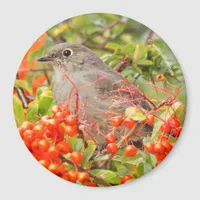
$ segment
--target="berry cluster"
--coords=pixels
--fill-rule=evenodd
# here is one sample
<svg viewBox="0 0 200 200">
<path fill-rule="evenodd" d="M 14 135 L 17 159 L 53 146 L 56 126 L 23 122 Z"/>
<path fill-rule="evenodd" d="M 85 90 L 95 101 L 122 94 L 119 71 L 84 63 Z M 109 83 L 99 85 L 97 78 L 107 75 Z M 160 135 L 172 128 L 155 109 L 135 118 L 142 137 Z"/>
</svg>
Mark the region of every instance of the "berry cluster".
<svg viewBox="0 0 200 200">
<path fill-rule="evenodd" d="M 158 162 L 156 163 L 158 164 L 162 161 L 171 150 L 173 147 L 173 146 L 170 141 L 171 136 L 178 137 L 179 137 L 180 134 L 182 129 L 180 126 L 180 120 L 175 117 L 170 117 L 160 128 L 162 135 L 159 136 L 157 141 L 153 143 L 154 142 L 148 142 L 144 145 L 144 149 L 148 152 L 152 154 L 155 154 L 156 157 Z"/>
<path fill-rule="evenodd" d="M 169 140 L 169 138 L 165 136 L 163 136 L 159 137 L 159 140 L 154 143 L 152 142 L 148 142 L 144 145 L 144 149 L 148 152 L 152 154 L 156 154 L 155 155 L 157 159 L 157 164 L 159 164 L 166 156 L 171 150 L 173 147 Z"/>
<path fill-rule="evenodd" d="M 160 130 L 164 133 L 171 133 L 173 136 L 178 137 L 179 137 L 180 133 L 181 133 L 182 129 L 180 126 L 180 122 L 179 119 L 178 119 L 175 117 L 170 117 L 160 128 Z"/>
<path fill-rule="evenodd" d="M 79 137 L 79 118 L 75 115 L 71 114 L 67 106 L 60 106 L 56 105 L 51 108 L 52 116 L 42 116 L 40 120 L 34 123 L 25 121 L 19 129 L 20 134 L 26 146 L 36 159 L 46 168 L 53 173 L 62 178 L 71 182 L 75 182 L 79 181 L 81 184 L 94 187 L 97 186 L 95 180 L 91 178 L 88 171 L 80 166 L 83 160 L 83 155 L 81 151 L 73 151 L 70 144 L 69 139 L 71 137 Z M 181 131 L 180 122 L 176 117 L 170 117 L 160 128 L 162 134 L 155 140 L 144 144 L 144 150 L 147 152 L 155 155 L 157 159 L 157 165 L 161 162 L 171 150 L 173 146 L 170 141 L 171 136 L 178 137 Z M 111 118 L 111 123 L 115 130 L 121 126 L 125 127 L 127 129 L 132 129 L 136 123 L 133 118 L 118 116 Z M 110 154 L 114 156 L 122 146 L 116 143 L 117 137 L 113 132 L 106 135 L 103 135 L 107 143 L 106 149 Z M 131 158 L 141 153 L 135 146 L 127 143 L 123 151 L 123 155 Z M 129 174 L 126 174 L 121 177 L 121 184 L 134 179 L 133 175 Z M 153 126 L 154 124 L 154 115 L 146 115 L 146 124 Z M 62 160 L 67 157 L 68 162 Z"/>
<path fill-rule="evenodd" d="M 89 180 L 89 174 L 85 171 L 78 171 L 76 165 L 81 164 L 83 157 L 81 152 L 72 151 L 70 145 L 65 138 L 75 136 L 78 134 L 78 118 L 74 115 L 70 114 L 70 112 L 67 107 L 60 109 L 62 108 L 56 105 L 52 107 L 51 111 L 54 115 L 52 117 L 48 116 L 43 116 L 38 122 L 34 123 L 29 122 L 25 121 L 19 129 L 20 134 L 23 140 L 27 147 L 33 155 L 43 166 L 56 175 L 61 177 L 66 180 L 73 182 L 78 181 L 89 186 L 95 186 L 97 185 Z M 70 161 L 74 164 L 74 170 L 71 170 L 67 165 L 67 164 L 62 162 L 61 155 L 69 154 Z"/>
<path fill-rule="evenodd" d="M 120 115 L 112 118 L 112 123 L 113 127 L 117 128 L 118 127 L 123 123 L 126 128 L 130 129 L 134 127 L 135 123 L 135 121 L 131 118 L 126 117 L 128 118 L 123 119 L 121 115 Z M 110 133 L 105 136 L 106 143 L 107 141 L 108 143 L 108 145 L 106 147 L 107 151 L 112 154 L 116 154 L 118 151 L 118 147 L 116 143 L 115 144 L 116 138 L 116 136 L 112 133 Z M 135 156 L 137 153 L 137 148 L 133 145 L 129 145 L 125 148 L 124 152 L 126 156 L 131 157 Z"/>
</svg>

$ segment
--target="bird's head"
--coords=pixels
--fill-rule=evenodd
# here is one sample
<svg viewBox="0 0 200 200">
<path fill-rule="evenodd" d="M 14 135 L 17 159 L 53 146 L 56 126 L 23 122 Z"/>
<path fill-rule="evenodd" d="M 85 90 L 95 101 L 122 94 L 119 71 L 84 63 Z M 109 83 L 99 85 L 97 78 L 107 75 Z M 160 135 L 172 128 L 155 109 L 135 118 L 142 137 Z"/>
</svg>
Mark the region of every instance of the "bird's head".
<svg viewBox="0 0 200 200">
<path fill-rule="evenodd" d="M 63 65 L 67 71 L 76 69 L 77 67 L 80 68 L 85 65 L 84 64 L 85 63 L 90 63 L 90 62 L 94 64 L 95 61 L 98 62 L 99 58 L 91 51 L 87 48 L 81 45 L 77 44 L 62 43 L 54 46 L 48 51 L 47 55 L 38 59 L 39 62 L 48 62 L 53 65 L 54 68 L 59 68 Z M 88 67 L 87 66 L 87 65 L 84 66 Z"/>
</svg>

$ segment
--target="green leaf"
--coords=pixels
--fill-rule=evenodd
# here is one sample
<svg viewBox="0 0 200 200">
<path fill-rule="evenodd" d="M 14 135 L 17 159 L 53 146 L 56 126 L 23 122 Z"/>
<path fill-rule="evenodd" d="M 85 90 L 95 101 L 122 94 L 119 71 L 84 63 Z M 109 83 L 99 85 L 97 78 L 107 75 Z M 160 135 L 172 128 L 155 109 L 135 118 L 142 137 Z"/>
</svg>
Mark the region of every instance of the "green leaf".
<svg viewBox="0 0 200 200">
<path fill-rule="evenodd" d="M 46 86 L 41 86 L 43 87 L 39 87 L 37 90 L 36 95 L 36 99 L 39 100 L 40 98 L 40 96 L 43 92 L 48 90 L 49 88 Z"/>
<path fill-rule="evenodd" d="M 146 118 L 147 117 L 140 112 L 141 111 L 136 111 L 136 108 L 132 107 L 130 107 L 126 109 L 125 114 L 126 116 L 133 119 L 137 121 L 145 120 Z"/>
<path fill-rule="evenodd" d="M 22 104 L 19 98 L 15 95 L 13 95 L 13 105 L 14 115 L 17 126 L 17 127 L 21 126 L 24 121 L 24 117 L 23 108 Z"/>
<path fill-rule="evenodd" d="M 105 55 L 101 56 L 101 60 L 104 62 L 106 62 L 110 57 L 111 59 L 112 54 L 103 54 Z"/>
<path fill-rule="evenodd" d="M 160 116 L 161 118 L 167 121 L 174 113 L 179 114 L 183 112 L 184 110 L 183 104 L 179 102 L 174 103 L 171 107 L 169 107 L 166 106 L 165 108 L 165 110 Z M 156 119 L 155 124 L 154 122 L 154 127 L 151 138 L 154 139 L 160 135 L 161 133 L 160 128 L 161 126 L 164 122 L 160 120 Z"/>
<path fill-rule="evenodd" d="M 109 155 L 110 154 L 105 154 L 107 155 L 100 156 L 94 159 L 94 161 L 103 161 L 108 159 Z"/>
<path fill-rule="evenodd" d="M 84 150 L 83 155 L 83 160 L 81 164 L 81 165 L 83 168 L 86 164 L 87 166 L 87 163 L 90 159 L 94 153 L 96 148 L 96 145 L 95 144 L 91 144 Z"/>
<path fill-rule="evenodd" d="M 129 117 L 133 117 L 131 116 L 137 111 L 136 107 L 130 107 L 126 109 L 125 112 L 125 116 Z"/>
<path fill-rule="evenodd" d="M 137 44 L 133 55 L 133 59 L 134 63 L 136 63 L 140 60 L 146 59 L 147 57 L 147 49 L 144 44 Z"/>
<path fill-rule="evenodd" d="M 140 67 L 136 66 L 134 66 L 135 71 L 142 75 L 143 73 Z"/>
<path fill-rule="evenodd" d="M 51 111 L 52 106 L 56 105 L 55 99 L 54 98 L 50 106 L 49 107 L 49 108 L 46 114 L 49 116 L 53 116 L 53 113 Z"/>
<path fill-rule="evenodd" d="M 82 147 L 82 139 L 74 137 L 70 137 L 69 139 L 68 137 L 68 143 L 69 143 L 72 150 L 75 151 L 80 151 Z"/>
<path fill-rule="evenodd" d="M 139 60 L 137 63 L 137 65 L 142 66 L 151 66 L 155 64 L 150 60 Z"/>
<path fill-rule="evenodd" d="M 144 163 L 142 162 L 138 164 L 137 169 L 137 173 L 139 177 L 143 176 L 143 175 L 152 170 L 152 166 L 148 163 Z"/>
<path fill-rule="evenodd" d="M 26 120 L 28 121 L 35 122 L 39 120 L 38 113 L 38 103 L 35 103 L 33 104 L 28 108 L 26 116 Z"/>
<path fill-rule="evenodd" d="M 155 167 L 157 162 L 156 156 L 152 154 L 148 153 L 146 153 L 145 158 L 146 162 L 148 163 L 153 167 Z"/>
<path fill-rule="evenodd" d="M 112 58 L 114 58 L 120 60 L 123 58 L 123 55 L 122 55 L 118 53 L 114 53 L 112 56 Z"/>
<path fill-rule="evenodd" d="M 139 152 L 138 154 L 132 157 L 129 157 L 125 156 L 125 155 L 121 157 L 121 160 L 122 164 L 128 164 L 135 165 L 139 162 L 137 161 L 141 161 L 141 159 L 143 159 L 141 154 Z"/>
<path fill-rule="evenodd" d="M 118 36 L 123 33 L 125 26 L 125 24 L 119 24 L 115 26 L 111 29 L 111 36 L 113 39 L 117 37 Z"/>
<path fill-rule="evenodd" d="M 133 69 L 128 68 L 124 70 L 121 72 L 121 74 L 123 77 L 127 77 L 129 75 L 133 75 L 134 73 Z"/>
<path fill-rule="evenodd" d="M 115 161 L 113 161 L 113 163 L 115 166 L 118 172 L 118 175 L 121 176 L 126 175 L 124 174 L 129 174 L 131 172 L 127 167 L 123 165 L 119 162 Z"/>
<path fill-rule="evenodd" d="M 14 86 L 17 87 L 18 87 L 27 91 L 32 95 L 32 90 L 27 81 L 25 80 L 17 80 L 19 79 L 15 80 Z"/>
<path fill-rule="evenodd" d="M 105 47 L 105 48 L 114 50 L 121 49 L 121 46 L 119 44 L 115 43 L 108 43 Z"/>
<path fill-rule="evenodd" d="M 52 103 L 54 100 L 53 96 L 52 91 L 47 91 L 43 92 L 40 96 L 39 103 L 38 111 L 38 114 L 45 115 L 46 115 L 50 108 L 52 104 Z"/>
<path fill-rule="evenodd" d="M 112 60 L 110 63 L 109 61 L 109 65 L 110 67 L 114 67 L 121 61 L 119 59 L 116 59 Z"/>
<path fill-rule="evenodd" d="M 124 46 L 122 50 L 123 52 L 124 53 L 131 57 L 132 57 L 133 54 L 135 49 L 135 45 L 133 44 L 128 44 Z"/>
<path fill-rule="evenodd" d="M 133 83 L 134 79 L 135 80 L 133 76 L 134 75 L 129 75 L 125 78 L 131 83 Z"/>
<path fill-rule="evenodd" d="M 118 174 L 114 172 L 109 170 L 97 169 L 93 169 L 95 170 L 90 170 L 91 173 L 102 178 L 103 179 L 107 182 L 113 184 L 120 184 L 121 180 L 119 176 L 120 175 L 116 175 Z"/>
</svg>

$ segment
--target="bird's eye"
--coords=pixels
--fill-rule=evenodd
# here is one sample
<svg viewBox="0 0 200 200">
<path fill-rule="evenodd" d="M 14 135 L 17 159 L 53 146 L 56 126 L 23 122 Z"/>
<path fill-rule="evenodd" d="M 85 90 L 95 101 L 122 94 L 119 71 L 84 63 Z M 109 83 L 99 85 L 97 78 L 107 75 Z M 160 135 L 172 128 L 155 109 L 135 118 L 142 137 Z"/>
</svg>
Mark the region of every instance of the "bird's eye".
<svg viewBox="0 0 200 200">
<path fill-rule="evenodd" d="M 63 55 L 66 57 L 68 57 L 72 55 L 72 50 L 71 49 L 67 49 L 63 51 Z"/>
</svg>

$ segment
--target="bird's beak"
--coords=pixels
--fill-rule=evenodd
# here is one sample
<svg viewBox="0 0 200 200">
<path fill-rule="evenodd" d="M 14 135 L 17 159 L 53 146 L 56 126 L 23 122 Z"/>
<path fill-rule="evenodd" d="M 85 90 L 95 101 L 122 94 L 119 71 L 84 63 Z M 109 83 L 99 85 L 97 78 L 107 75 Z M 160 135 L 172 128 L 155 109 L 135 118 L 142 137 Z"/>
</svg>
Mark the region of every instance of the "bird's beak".
<svg viewBox="0 0 200 200">
<path fill-rule="evenodd" d="M 52 57 L 48 56 L 43 56 L 45 57 L 42 57 L 36 60 L 39 62 L 44 62 L 53 61 Z"/>
</svg>

